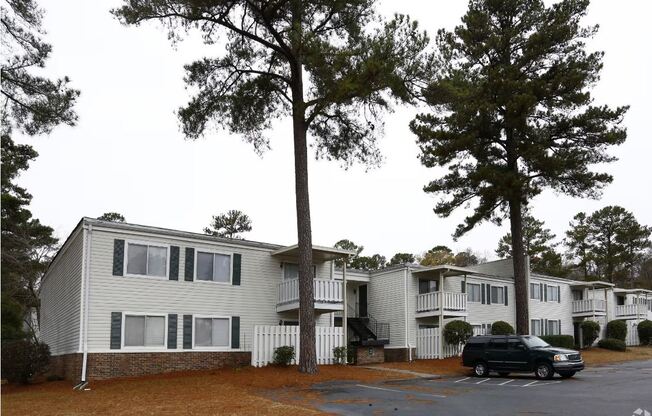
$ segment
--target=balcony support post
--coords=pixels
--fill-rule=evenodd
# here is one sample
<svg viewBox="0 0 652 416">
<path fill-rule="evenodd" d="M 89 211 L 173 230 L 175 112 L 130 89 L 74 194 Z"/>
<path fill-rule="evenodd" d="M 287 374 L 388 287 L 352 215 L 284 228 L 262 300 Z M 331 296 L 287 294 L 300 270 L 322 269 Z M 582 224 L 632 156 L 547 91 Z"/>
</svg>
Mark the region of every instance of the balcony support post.
<svg viewBox="0 0 652 416">
<path fill-rule="evenodd" d="M 342 322 L 344 346 L 348 349 L 348 321 L 347 288 L 347 278 L 346 274 L 348 258 L 348 254 L 343 260 L 343 282 L 342 286 L 343 304 L 343 318 Z M 344 360 L 346 364 L 347 360 Z"/>
<path fill-rule="evenodd" d="M 439 319 L 439 349 L 438 353 L 439 359 L 444 359 L 443 352 L 443 346 L 444 340 L 443 336 L 444 322 L 443 324 L 445 298 L 443 290 L 443 271 L 439 271 L 439 291 L 440 299 L 439 297 L 440 302 L 439 309 L 440 314 Z"/>
</svg>

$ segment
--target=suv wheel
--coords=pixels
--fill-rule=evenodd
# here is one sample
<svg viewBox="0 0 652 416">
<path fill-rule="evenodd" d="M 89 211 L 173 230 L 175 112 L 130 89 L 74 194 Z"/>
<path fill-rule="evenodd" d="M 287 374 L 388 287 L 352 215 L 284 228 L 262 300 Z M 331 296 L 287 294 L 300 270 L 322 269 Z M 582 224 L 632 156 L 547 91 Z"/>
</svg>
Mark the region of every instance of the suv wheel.
<svg viewBox="0 0 652 416">
<path fill-rule="evenodd" d="M 554 375 L 554 371 L 551 365 L 545 362 L 540 362 L 542 363 L 538 363 L 536 369 L 535 374 L 538 379 L 552 379 Z"/>
<path fill-rule="evenodd" d="M 474 375 L 480 377 L 486 377 L 489 373 L 489 371 L 485 362 L 481 361 L 478 361 L 474 366 Z"/>
</svg>

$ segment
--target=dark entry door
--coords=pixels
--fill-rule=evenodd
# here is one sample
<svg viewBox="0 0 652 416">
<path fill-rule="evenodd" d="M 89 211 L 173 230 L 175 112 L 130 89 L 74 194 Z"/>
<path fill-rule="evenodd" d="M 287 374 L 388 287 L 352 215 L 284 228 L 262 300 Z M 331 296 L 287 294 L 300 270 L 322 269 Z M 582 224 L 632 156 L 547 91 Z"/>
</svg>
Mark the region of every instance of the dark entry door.
<svg viewBox="0 0 652 416">
<path fill-rule="evenodd" d="M 359 295 L 359 311 L 360 317 L 366 317 L 368 316 L 367 305 L 367 285 L 364 285 L 360 286 L 358 291 Z"/>
</svg>

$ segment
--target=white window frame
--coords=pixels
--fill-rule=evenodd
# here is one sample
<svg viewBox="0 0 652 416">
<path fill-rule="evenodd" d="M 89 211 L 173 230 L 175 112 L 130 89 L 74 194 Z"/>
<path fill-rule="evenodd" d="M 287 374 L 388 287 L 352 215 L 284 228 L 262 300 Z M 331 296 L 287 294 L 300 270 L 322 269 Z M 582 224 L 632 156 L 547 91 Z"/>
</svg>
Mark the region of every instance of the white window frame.
<svg viewBox="0 0 652 416">
<path fill-rule="evenodd" d="M 550 295 L 549 297 L 549 295 L 554 293 L 554 297 L 561 294 L 561 290 L 559 285 L 548 285 L 547 284 L 546 289 L 550 293 L 546 293 L 546 302 L 549 302 L 558 303 L 560 299 L 556 299 L 552 300 Z M 553 288 L 556 290 L 551 290 L 549 289 Z"/>
<path fill-rule="evenodd" d="M 505 288 L 502 286 L 498 286 L 490 285 L 489 295 L 490 301 L 490 305 L 503 306 L 505 306 Z M 503 300 L 494 302 L 493 297 L 493 290 L 494 288 L 499 289 L 502 294 L 502 299 Z"/>
<path fill-rule="evenodd" d="M 542 301 L 541 285 L 538 283 L 530 283 L 530 295 L 529 299 L 532 300 Z M 533 286 L 537 288 L 538 293 L 538 297 L 533 297 L 534 292 L 533 287 Z"/>
<path fill-rule="evenodd" d="M 123 276 L 128 277 L 133 277 L 151 279 L 165 280 L 169 280 L 170 266 L 170 244 L 152 242 L 150 241 L 130 240 L 126 240 L 123 261 Z M 144 245 L 148 247 L 148 251 L 150 246 L 166 249 L 166 272 L 165 276 L 156 276 L 145 274 L 131 274 L 127 272 L 128 268 L 128 253 L 130 244 L 140 245 Z M 147 252 L 146 266 L 148 262 L 148 254 Z"/>
<path fill-rule="evenodd" d="M 230 316 L 206 315 L 198 314 L 192 314 L 192 350 L 209 351 L 229 351 L 234 350 L 231 348 L 232 336 L 232 317 Z M 224 319 L 228 319 L 228 336 L 229 344 L 227 347 L 219 346 L 195 346 L 195 339 L 196 331 L 195 326 L 196 318 Z"/>
<path fill-rule="evenodd" d="M 482 301 L 482 287 L 480 283 L 473 283 L 467 282 L 465 286 L 466 286 L 467 298 L 467 302 L 474 303 L 481 303 Z M 469 286 L 477 286 L 478 288 L 478 292 L 480 295 L 479 300 L 475 301 L 476 300 L 471 300 L 470 295 Z"/>
<path fill-rule="evenodd" d="M 543 328 L 543 324 L 540 319 L 530 319 L 530 329 L 531 335 L 538 336 L 544 336 Z M 534 321 L 538 322 L 539 328 L 539 333 L 536 333 L 533 323 Z"/>
<path fill-rule="evenodd" d="M 194 263 L 193 280 L 194 282 L 225 285 L 232 285 L 233 279 L 233 253 L 218 251 L 210 249 L 194 248 Z M 211 280 L 201 280 L 197 278 L 198 256 L 198 252 L 209 254 L 216 255 L 214 254 L 222 255 L 230 257 L 230 273 L 228 282 L 222 282 Z M 194 329 L 194 323 L 193 326 Z"/>
<path fill-rule="evenodd" d="M 166 313 L 162 313 L 154 312 L 156 313 L 138 312 L 122 312 L 122 317 L 121 344 L 121 350 L 134 351 L 167 351 L 168 335 L 168 316 Z M 163 346 L 125 346 L 126 332 L 126 316 L 141 316 L 164 317 L 164 342 Z"/>
</svg>

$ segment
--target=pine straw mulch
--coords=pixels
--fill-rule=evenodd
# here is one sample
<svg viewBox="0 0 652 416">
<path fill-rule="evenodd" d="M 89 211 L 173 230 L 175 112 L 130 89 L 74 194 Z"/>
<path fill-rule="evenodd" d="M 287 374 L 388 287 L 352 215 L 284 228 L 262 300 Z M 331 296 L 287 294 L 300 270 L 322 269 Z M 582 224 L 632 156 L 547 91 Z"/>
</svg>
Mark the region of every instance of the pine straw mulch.
<svg viewBox="0 0 652 416">
<path fill-rule="evenodd" d="M 90 386 L 91 390 L 82 392 L 72 391 L 69 381 L 49 382 L 25 386 L 2 386 L 2 415 L 134 415 L 210 415 L 214 414 L 225 415 L 278 415 L 319 414 L 311 405 L 320 400 L 318 392 L 308 390 L 312 384 L 330 381 L 347 381 L 370 382 L 409 377 L 393 373 L 372 370 L 351 366 L 320 366 L 318 375 L 312 376 L 299 373 L 295 367 L 282 368 L 270 366 L 262 368 L 247 367 L 238 369 L 223 369 L 205 372 L 186 372 L 136 378 L 127 378 L 94 382 Z"/>
<path fill-rule="evenodd" d="M 609 350 L 595 347 L 581 351 L 583 359 L 587 365 L 600 365 L 619 362 L 637 360 L 648 360 L 652 359 L 652 346 L 640 346 L 638 347 L 628 347 L 626 351 L 622 352 Z"/>
</svg>

